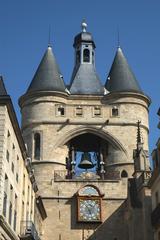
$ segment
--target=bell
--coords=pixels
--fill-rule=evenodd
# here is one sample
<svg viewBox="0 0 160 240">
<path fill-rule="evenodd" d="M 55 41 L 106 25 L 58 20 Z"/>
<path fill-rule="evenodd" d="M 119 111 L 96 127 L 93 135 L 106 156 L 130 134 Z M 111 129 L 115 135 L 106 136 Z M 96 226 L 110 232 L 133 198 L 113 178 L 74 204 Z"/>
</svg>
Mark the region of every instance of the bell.
<svg viewBox="0 0 160 240">
<path fill-rule="evenodd" d="M 86 152 L 85 152 L 82 154 L 81 161 L 78 166 L 79 168 L 84 169 L 89 169 L 94 167 L 96 165 L 94 164 L 93 164 L 91 160 L 91 156 L 90 153 Z"/>
</svg>

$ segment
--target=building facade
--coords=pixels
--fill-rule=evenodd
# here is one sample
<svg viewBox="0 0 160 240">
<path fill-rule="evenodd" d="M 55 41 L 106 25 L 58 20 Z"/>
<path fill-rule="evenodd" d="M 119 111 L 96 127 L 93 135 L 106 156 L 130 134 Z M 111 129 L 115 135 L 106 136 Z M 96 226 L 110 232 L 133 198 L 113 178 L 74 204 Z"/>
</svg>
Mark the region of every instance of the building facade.
<svg viewBox="0 0 160 240">
<path fill-rule="evenodd" d="M 10 97 L 7 93 L 2 78 L 0 80 L 0 140 L 1 144 L 0 151 L 0 162 L 1 166 L 0 171 L 0 181 L 1 185 L 0 190 L 0 239 L 6 240 L 13 239 L 25 238 L 27 233 L 28 236 L 33 234 L 34 231 L 37 238 L 41 235 L 42 226 L 42 222 L 45 217 L 45 210 L 40 196 L 39 195 L 38 190 L 30 160 L 27 155 L 25 146 L 18 123 Z M 41 202 L 41 207 L 39 203 L 39 202 Z"/>
<path fill-rule="evenodd" d="M 14 201 L 13 213 L 19 207 L 16 229 L 14 231 L 14 216 L 8 226 L 13 230 L 16 240 L 18 235 L 21 239 L 62 240 L 153 240 L 153 232 L 151 224 L 151 191 L 149 187 L 149 180 L 151 176 L 148 153 L 148 135 L 149 131 L 148 116 L 148 110 L 150 103 L 149 97 L 144 94 L 123 53 L 122 49 L 118 47 L 105 84 L 102 84 L 96 71 L 95 60 L 95 43 L 91 34 L 87 30 L 87 24 L 82 21 L 82 30 L 74 39 L 75 62 L 70 84 L 66 85 L 50 45 L 48 47 L 26 92 L 19 100 L 22 116 L 22 123 L 20 132 L 11 102 L 0 105 L 1 109 L 1 149 L 3 170 L 1 175 L 1 215 L 6 221 L 10 221 L 10 208 L 6 208 L 5 217 L 2 211 L 6 205 L 6 194 L 9 201 L 17 196 L 18 202 Z M 37 235 L 26 233 L 26 222 L 29 218 L 35 225 Z M 7 95 L 2 83 L 2 104 Z M 20 221 L 24 221 L 24 231 L 21 231 Z M 19 187 L 17 186 L 17 169 L 22 170 L 18 173 Z M 22 164 L 17 166 L 17 155 Z M 16 190 L 11 195 L 11 186 Z M 8 237 L 1 239 L 13 239 Z M 12 110 L 11 114 L 8 105 Z"/>
<path fill-rule="evenodd" d="M 48 217 L 44 223 L 44 234 L 42 238 L 46 240 L 80 239 L 138 240 L 153 240 L 153 235 L 150 222 L 151 205 L 150 190 L 148 186 L 148 180 L 150 176 L 148 156 L 148 108 L 151 101 L 142 91 L 120 47 L 118 47 L 114 60 L 105 85 L 102 84 L 96 72 L 95 61 L 95 44 L 92 36 L 87 30 L 87 24 L 82 22 L 82 32 L 77 35 L 74 40 L 75 58 L 75 64 L 69 86 L 66 86 L 50 45 L 44 55 L 29 87 L 24 95 L 20 98 L 19 102 L 22 114 L 22 135 L 28 149 L 28 153 L 34 167 L 34 171 L 39 190 L 44 202 Z M 143 136 L 143 143 L 139 137 L 140 131 Z"/>
</svg>

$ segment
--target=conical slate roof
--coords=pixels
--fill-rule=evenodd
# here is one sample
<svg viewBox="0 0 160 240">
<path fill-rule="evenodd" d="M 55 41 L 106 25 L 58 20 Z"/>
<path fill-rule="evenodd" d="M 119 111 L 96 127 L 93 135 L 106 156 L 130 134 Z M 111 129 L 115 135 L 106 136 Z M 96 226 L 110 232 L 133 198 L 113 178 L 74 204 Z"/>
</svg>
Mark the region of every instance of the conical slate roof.
<svg viewBox="0 0 160 240">
<path fill-rule="evenodd" d="M 0 76 L 0 96 L 4 96 L 8 95 L 8 94 L 5 87 L 2 76 Z"/>
<path fill-rule="evenodd" d="M 103 95 L 104 93 L 104 88 L 102 85 L 94 67 L 93 64 L 80 64 L 79 66 L 75 67 L 72 77 L 69 91 L 70 91 L 71 94 L 84 94 Z"/>
<path fill-rule="evenodd" d="M 35 91 L 56 91 L 65 92 L 65 85 L 62 77 L 61 76 L 59 68 L 56 62 L 56 60 L 51 47 L 48 47 L 39 65 L 37 70 L 29 87 L 27 91 L 27 93 L 29 93 Z"/>
<path fill-rule="evenodd" d="M 127 62 L 127 61 L 120 47 L 117 50 L 112 66 L 107 79 L 105 86 L 106 87 L 108 91 L 113 92 L 137 92 L 142 93 L 142 91 L 136 79 L 136 78 Z"/>
</svg>

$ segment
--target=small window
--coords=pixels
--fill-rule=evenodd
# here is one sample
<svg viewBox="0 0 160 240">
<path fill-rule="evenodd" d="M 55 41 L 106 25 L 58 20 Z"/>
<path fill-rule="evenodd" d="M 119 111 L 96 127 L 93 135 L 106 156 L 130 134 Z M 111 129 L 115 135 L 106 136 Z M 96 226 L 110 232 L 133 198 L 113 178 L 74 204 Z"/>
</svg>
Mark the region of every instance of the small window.
<svg viewBox="0 0 160 240">
<path fill-rule="evenodd" d="M 6 152 L 6 158 L 9 163 L 10 155 L 8 149 Z"/>
<path fill-rule="evenodd" d="M 89 49 L 84 49 L 83 54 L 83 62 L 90 62 L 90 53 Z"/>
<path fill-rule="evenodd" d="M 34 159 L 39 160 L 40 160 L 40 148 L 41 142 L 40 133 L 35 133 L 34 136 Z"/>
<path fill-rule="evenodd" d="M 76 116 L 82 116 L 83 114 L 83 108 L 81 106 L 77 106 L 79 107 L 76 107 Z"/>
<path fill-rule="evenodd" d="M 101 107 L 97 106 L 95 107 L 94 108 L 94 116 L 100 116 L 101 114 Z"/>
<path fill-rule="evenodd" d="M 121 173 L 121 178 L 127 178 L 128 176 L 128 174 L 124 169 Z"/>
<path fill-rule="evenodd" d="M 6 192 L 4 192 L 3 203 L 3 215 L 6 217 L 7 203 L 7 196 Z"/>
<path fill-rule="evenodd" d="M 17 212 L 18 211 L 14 210 L 14 221 L 13 219 L 14 223 L 13 221 L 13 227 L 14 231 L 16 231 L 17 217 Z"/>
<path fill-rule="evenodd" d="M 25 194 L 25 173 L 23 176 L 23 189 L 22 192 L 24 196 Z"/>
<path fill-rule="evenodd" d="M 117 117 L 115 116 L 119 116 L 119 110 L 117 106 L 113 106 L 112 111 L 112 116 Z"/>
<path fill-rule="evenodd" d="M 11 169 L 14 174 L 14 163 L 12 161 Z"/>
<path fill-rule="evenodd" d="M 15 206 L 14 213 L 13 223 L 13 227 L 14 231 L 16 231 L 17 217 L 17 198 L 18 198 L 16 194 L 15 193 L 14 206 Z"/>
<path fill-rule="evenodd" d="M 19 177 L 17 172 L 16 175 L 16 181 L 18 184 Z"/>
<path fill-rule="evenodd" d="M 57 105 L 57 116 L 64 116 L 65 114 L 65 107 L 63 105 L 59 105 L 58 107 Z"/>
<path fill-rule="evenodd" d="M 92 62 L 94 65 L 94 51 L 92 51 Z"/>
</svg>

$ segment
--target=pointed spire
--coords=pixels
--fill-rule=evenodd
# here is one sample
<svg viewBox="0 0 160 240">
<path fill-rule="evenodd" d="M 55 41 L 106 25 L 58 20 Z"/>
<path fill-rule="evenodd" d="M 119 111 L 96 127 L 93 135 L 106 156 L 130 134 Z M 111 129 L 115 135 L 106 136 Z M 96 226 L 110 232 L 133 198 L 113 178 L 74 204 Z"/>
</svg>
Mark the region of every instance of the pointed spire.
<svg viewBox="0 0 160 240">
<path fill-rule="evenodd" d="M 136 79 L 136 78 L 127 62 L 127 61 L 120 47 L 118 47 L 113 63 L 107 79 L 105 86 L 109 92 L 137 92 L 142 93 L 142 91 Z"/>
<path fill-rule="evenodd" d="M 143 143 L 141 131 L 140 127 L 141 121 L 138 121 L 137 124 L 137 145 L 136 149 L 133 150 L 134 167 L 135 169 L 134 175 L 136 176 L 140 176 L 138 175 L 136 174 L 143 171 L 145 171 L 149 170 L 149 157 L 148 150 L 144 150 L 143 145 Z"/>
<path fill-rule="evenodd" d="M 49 45 L 39 65 L 37 70 L 29 87 L 27 91 L 27 93 L 37 91 L 54 91 L 65 92 L 65 85 L 61 74 L 54 55 L 52 51 L 51 45 L 50 47 Z"/>
<path fill-rule="evenodd" d="M 0 76 L 0 96 L 4 96 L 8 95 L 8 94 L 5 87 L 4 83 L 3 78 L 4 77 Z"/>
</svg>

